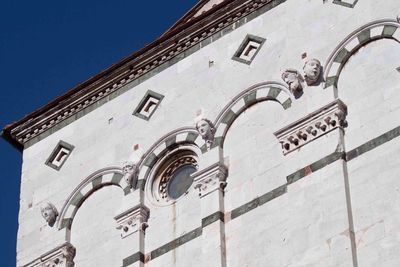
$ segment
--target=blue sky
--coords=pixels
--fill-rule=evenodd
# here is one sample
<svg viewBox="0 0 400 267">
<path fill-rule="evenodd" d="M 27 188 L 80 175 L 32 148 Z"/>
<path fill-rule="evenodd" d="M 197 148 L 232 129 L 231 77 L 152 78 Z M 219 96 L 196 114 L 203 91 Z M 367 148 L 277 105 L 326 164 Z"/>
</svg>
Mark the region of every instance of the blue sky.
<svg viewBox="0 0 400 267">
<path fill-rule="evenodd" d="M 94 75 L 157 38 L 197 2 L 197 0 L 173 1 L 133 1 L 121 0 L 107 1 L 103 0 L 91 1 L 29 1 L 25 0 L 17 1 L 4 0 L 0 4 L 0 75 L 1 79 L 0 94 L 0 127 L 17 120 Z M 2 257 L 2 267 L 15 266 L 16 235 L 18 226 L 18 211 L 21 164 L 21 154 L 4 140 L 0 140 L 0 180 L 2 191 L 0 195 L 1 218 L 0 223 L 1 238 L 0 249 Z"/>
</svg>

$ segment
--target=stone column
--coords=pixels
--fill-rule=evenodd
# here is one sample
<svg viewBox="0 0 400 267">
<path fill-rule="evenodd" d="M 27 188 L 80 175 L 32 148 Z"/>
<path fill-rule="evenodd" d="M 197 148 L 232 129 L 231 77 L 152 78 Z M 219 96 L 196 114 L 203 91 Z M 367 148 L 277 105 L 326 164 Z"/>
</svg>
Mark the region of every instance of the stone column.
<svg viewBox="0 0 400 267">
<path fill-rule="evenodd" d="M 195 173 L 194 178 L 195 188 L 199 190 L 199 194 L 201 201 L 202 229 L 202 238 L 203 242 L 202 249 L 202 253 L 203 257 L 201 265 L 204 266 L 219 266 L 226 267 L 225 227 L 224 222 L 224 189 L 226 185 L 227 169 L 223 164 L 216 163 Z"/>
<path fill-rule="evenodd" d="M 139 189 L 131 194 L 134 196 L 129 197 L 125 203 L 136 203 L 131 201 L 135 198 L 140 201 L 136 201 L 137 205 L 126 208 L 118 215 L 114 217 L 118 225 L 117 227 L 121 232 L 121 236 L 124 240 L 124 245 L 125 246 L 121 247 L 123 260 L 123 267 L 127 266 L 134 267 L 144 267 L 144 261 L 145 249 L 144 245 L 145 241 L 145 231 L 147 227 L 147 223 L 149 216 L 149 209 L 142 204 L 143 191 Z M 140 195 L 138 199 L 136 195 Z"/>
</svg>

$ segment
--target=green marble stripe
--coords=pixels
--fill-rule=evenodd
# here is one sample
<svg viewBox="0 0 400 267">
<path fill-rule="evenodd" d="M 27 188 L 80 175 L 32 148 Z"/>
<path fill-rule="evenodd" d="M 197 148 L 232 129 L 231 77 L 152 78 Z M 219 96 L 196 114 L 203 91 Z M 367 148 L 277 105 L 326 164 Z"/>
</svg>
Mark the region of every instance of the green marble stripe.
<svg viewBox="0 0 400 267">
<path fill-rule="evenodd" d="M 134 263 L 139 261 L 143 263 L 144 263 L 145 259 L 145 258 L 144 254 L 140 252 L 137 252 L 124 259 L 123 260 L 123 267 L 126 267 Z"/>
<path fill-rule="evenodd" d="M 192 143 L 197 139 L 198 135 L 198 134 L 191 132 L 187 135 L 186 141 Z"/>
<path fill-rule="evenodd" d="M 134 189 L 138 190 L 142 190 L 142 192 L 145 188 L 146 181 L 144 179 L 140 179 L 137 181 L 136 188 Z"/>
<path fill-rule="evenodd" d="M 394 26 L 390 25 L 385 25 L 383 31 L 382 35 L 386 37 L 392 37 L 394 33 L 395 33 L 398 28 Z"/>
<path fill-rule="evenodd" d="M 220 211 L 218 211 L 202 219 L 202 228 L 203 228 L 215 222 L 220 220 L 220 221 L 224 222 L 224 213 Z"/>
<path fill-rule="evenodd" d="M 256 91 L 252 92 L 244 96 L 244 100 L 246 107 L 248 107 L 256 103 L 257 102 L 256 97 Z"/>
<path fill-rule="evenodd" d="M 349 161 L 363 154 L 380 146 L 400 136 L 400 126 L 397 127 L 371 140 L 346 153 L 346 160 Z"/>
<path fill-rule="evenodd" d="M 345 158 L 345 154 L 341 152 L 333 152 L 333 153 L 297 171 L 287 176 L 287 183 L 288 185 L 293 183 L 302 178 L 311 174 L 312 173 L 317 171 L 334 162 L 342 158 Z"/>
<path fill-rule="evenodd" d="M 345 62 L 345 61 L 351 54 L 346 48 L 342 48 L 338 53 L 334 59 L 334 62 L 341 63 L 341 64 Z"/>
<path fill-rule="evenodd" d="M 287 185 L 283 185 L 279 187 L 259 197 L 259 204 L 260 206 L 278 197 L 279 197 L 284 194 L 287 193 Z"/>
<path fill-rule="evenodd" d="M 370 29 L 367 29 L 363 31 L 359 34 L 357 36 L 358 39 L 360 44 L 363 44 L 371 39 Z"/>
<path fill-rule="evenodd" d="M 279 197 L 287 193 L 287 186 L 319 170 L 340 159 L 351 160 L 395 138 L 400 136 L 400 126 L 350 151 L 346 154 L 341 152 L 335 152 L 315 162 L 288 176 L 287 177 L 287 184 L 280 186 L 261 196 L 250 201 L 239 207 L 234 209 L 230 212 L 232 220 L 241 216 L 252 210 L 269 202 L 274 199 Z M 150 254 L 151 260 L 160 256 L 202 235 L 202 228 L 203 228 L 219 220 L 224 222 L 224 213 L 220 212 L 217 212 L 202 219 L 202 226 L 154 250 Z M 124 260 L 124 266 L 128 266 L 128 263 L 131 264 L 140 260 L 137 252 Z M 61 226 L 71 225 L 73 219 L 64 219 Z"/>
<path fill-rule="evenodd" d="M 96 177 L 96 178 L 92 180 L 92 184 L 94 190 L 95 189 L 101 186 L 102 180 L 103 177 L 101 176 L 100 176 Z"/>
<path fill-rule="evenodd" d="M 232 111 L 233 110 L 229 110 L 225 115 L 222 120 L 221 122 L 228 125 L 229 127 L 237 117 L 237 114 Z"/>
<path fill-rule="evenodd" d="M 152 153 L 148 155 L 144 163 L 144 166 L 146 166 L 150 168 L 154 166 L 154 165 L 158 159 L 157 155 L 156 155 L 153 153 Z"/>
<path fill-rule="evenodd" d="M 112 184 L 116 184 L 118 185 L 123 177 L 123 175 L 118 173 L 115 173 L 112 178 L 111 182 Z"/>
<path fill-rule="evenodd" d="M 66 229 L 71 229 L 73 219 L 71 218 L 66 218 L 62 220 L 61 225 L 61 229 L 68 228 Z"/>
<path fill-rule="evenodd" d="M 333 85 L 335 87 L 337 87 L 338 79 L 338 77 L 336 76 L 330 76 L 332 77 L 327 77 L 327 80 L 326 80 L 324 89 L 329 87 Z"/>
<path fill-rule="evenodd" d="M 131 187 L 129 186 L 127 186 L 123 189 L 124 193 L 125 196 L 129 194 L 130 192 L 131 194 Z"/>
<path fill-rule="evenodd" d="M 70 203 L 70 205 L 76 206 L 78 207 L 82 202 L 84 197 L 81 192 L 77 192 L 79 193 L 75 194 Z"/>
<path fill-rule="evenodd" d="M 202 235 L 202 227 L 199 227 L 194 230 L 193 230 L 174 240 L 150 252 L 151 260 L 152 260 L 186 243 Z"/>
<path fill-rule="evenodd" d="M 259 198 L 256 198 L 251 201 L 231 211 L 231 219 L 234 219 L 256 208 L 259 206 Z"/>
<path fill-rule="evenodd" d="M 292 101 L 289 97 L 285 102 L 282 103 L 282 105 L 285 110 L 291 107 Z"/>
<path fill-rule="evenodd" d="M 287 191 L 287 185 L 285 184 L 257 198 L 256 198 L 249 202 L 231 211 L 231 218 L 232 220 L 268 202 L 286 193 Z"/>
<path fill-rule="evenodd" d="M 275 87 L 271 87 L 269 90 L 268 95 L 269 98 L 273 99 L 277 99 L 277 98 L 281 91 L 281 89 Z"/>
<path fill-rule="evenodd" d="M 176 145 L 176 136 L 172 136 L 172 137 L 167 138 L 165 142 L 167 148 L 172 147 L 170 146 Z"/>
</svg>

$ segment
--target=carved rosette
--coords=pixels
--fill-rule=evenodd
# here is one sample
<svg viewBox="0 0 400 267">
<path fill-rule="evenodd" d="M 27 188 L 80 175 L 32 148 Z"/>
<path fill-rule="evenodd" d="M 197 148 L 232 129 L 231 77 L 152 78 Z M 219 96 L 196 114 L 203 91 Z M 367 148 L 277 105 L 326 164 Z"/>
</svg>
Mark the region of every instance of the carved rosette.
<svg viewBox="0 0 400 267">
<path fill-rule="evenodd" d="M 75 256 L 76 251 L 74 247 L 69 243 L 66 243 L 62 245 L 41 256 L 41 257 L 22 267 L 74 267 L 74 263 L 73 260 Z"/>
<path fill-rule="evenodd" d="M 121 237 L 124 238 L 130 235 L 139 231 L 144 231 L 148 226 L 147 222 L 149 217 L 150 212 L 148 208 L 142 205 L 139 205 L 119 215 L 114 218 L 117 222 L 118 226 L 116 228 L 121 230 Z"/>
<path fill-rule="evenodd" d="M 293 123 L 274 133 L 274 134 L 278 139 L 282 146 L 283 154 L 285 155 L 330 132 L 337 128 L 342 128 L 347 126 L 346 118 L 347 112 L 347 107 L 341 100 L 337 99 L 324 107 Z"/>
<path fill-rule="evenodd" d="M 203 197 L 208 194 L 217 190 L 221 190 L 223 191 L 226 186 L 226 180 L 228 171 L 224 165 L 216 164 L 206 169 L 202 170 L 198 172 L 194 175 L 194 188 L 199 191 L 199 197 Z"/>
</svg>

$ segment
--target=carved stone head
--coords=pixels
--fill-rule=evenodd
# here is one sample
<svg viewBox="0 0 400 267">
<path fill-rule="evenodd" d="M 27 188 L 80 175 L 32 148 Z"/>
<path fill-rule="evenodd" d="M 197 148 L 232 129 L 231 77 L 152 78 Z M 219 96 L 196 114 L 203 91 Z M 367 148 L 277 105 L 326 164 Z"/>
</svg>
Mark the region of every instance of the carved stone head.
<svg viewBox="0 0 400 267">
<path fill-rule="evenodd" d="M 282 74 L 282 78 L 288 85 L 291 92 L 296 96 L 300 95 L 302 93 L 303 89 L 302 83 L 304 80 L 300 73 L 297 70 L 293 69 L 286 69 Z"/>
<path fill-rule="evenodd" d="M 49 226 L 53 226 L 56 221 L 58 214 L 58 212 L 54 205 L 50 203 L 46 203 L 41 209 L 41 213 L 43 218 L 45 219 Z"/>
<path fill-rule="evenodd" d="M 199 133 L 206 142 L 212 142 L 214 138 L 215 128 L 213 124 L 210 120 L 203 118 L 196 123 L 196 128 Z"/>
<path fill-rule="evenodd" d="M 131 162 L 126 162 L 123 164 L 122 171 L 124 178 L 128 185 L 132 186 L 134 177 L 136 173 L 137 168 L 135 164 Z"/>
<path fill-rule="evenodd" d="M 321 72 L 321 64 L 319 60 L 315 59 L 310 59 L 306 61 L 304 67 L 303 66 L 304 73 L 304 77 L 307 84 L 307 85 L 311 85 L 315 84 L 318 80 L 320 76 Z"/>
</svg>

